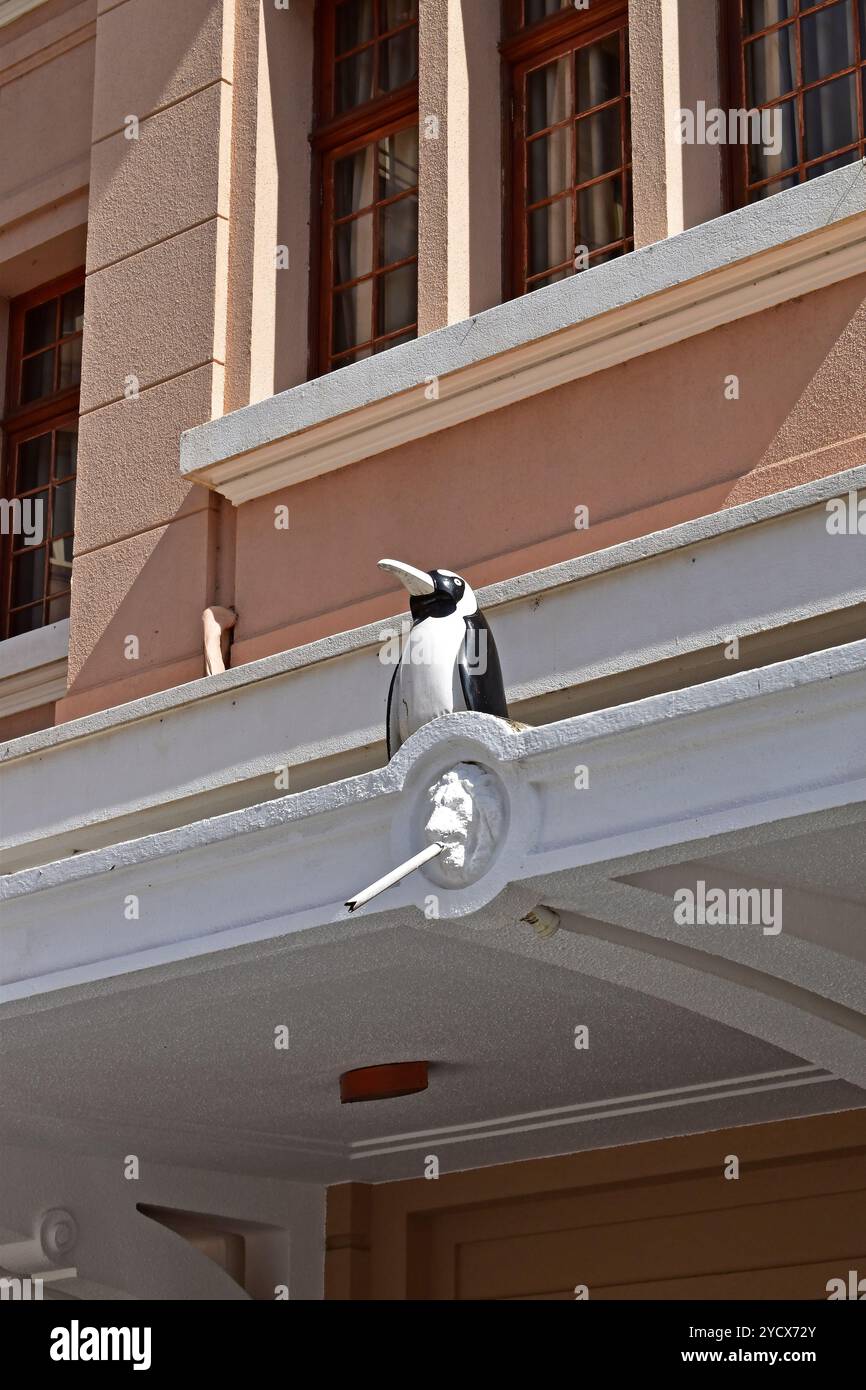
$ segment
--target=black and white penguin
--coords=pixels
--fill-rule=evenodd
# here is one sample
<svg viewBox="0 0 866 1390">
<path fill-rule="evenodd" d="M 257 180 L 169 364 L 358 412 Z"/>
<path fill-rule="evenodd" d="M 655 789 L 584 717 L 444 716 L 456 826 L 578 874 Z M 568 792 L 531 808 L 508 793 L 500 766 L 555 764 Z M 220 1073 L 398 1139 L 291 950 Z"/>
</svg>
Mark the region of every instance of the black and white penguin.
<svg viewBox="0 0 866 1390">
<path fill-rule="evenodd" d="M 387 742 L 389 759 L 413 732 L 440 715 L 469 710 L 509 718 L 499 658 L 493 637 L 470 585 L 460 576 L 448 570 L 423 571 L 405 563 L 385 559 L 379 562 L 380 569 L 397 576 L 409 593 L 412 624 L 390 685 L 387 716 Z"/>
</svg>

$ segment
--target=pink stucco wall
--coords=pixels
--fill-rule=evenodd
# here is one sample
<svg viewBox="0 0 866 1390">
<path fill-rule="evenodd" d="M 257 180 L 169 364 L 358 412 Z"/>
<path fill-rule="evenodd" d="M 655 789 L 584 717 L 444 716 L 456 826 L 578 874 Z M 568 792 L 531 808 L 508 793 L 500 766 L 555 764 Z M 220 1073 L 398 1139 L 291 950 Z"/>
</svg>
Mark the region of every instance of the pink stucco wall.
<svg viewBox="0 0 866 1390">
<path fill-rule="evenodd" d="M 501 579 L 862 463 L 866 423 L 862 373 L 866 319 L 863 275 L 414 443 L 237 508 L 232 599 L 239 615 L 232 660 L 234 665 L 401 611 L 403 597 L 375 568 L 380 556 L 395 553 L 424 567 L 439 565 L 464 571 L 475 585 Z M 64 711 L 68 717 L 201 674 L 198 587 L 208 553 L 206 510 L 162 531 L 153 531 L 112 548 L 118 568 L 116 589 L 88 592 L 88 658 L 78 669 Z M 147 656 L 131 676 L 118 637 L 142 629 L 149 634 Z M 290 530 L 274 528 L 274 506 L 283 501 L 291 508 Z M 574 509 L 580 503 L 590 508 L 590 529 L 574 530 Z M 726 399 L 725 379 L 733 373 L 740 378 L 740 400 Z"/>
</svg>

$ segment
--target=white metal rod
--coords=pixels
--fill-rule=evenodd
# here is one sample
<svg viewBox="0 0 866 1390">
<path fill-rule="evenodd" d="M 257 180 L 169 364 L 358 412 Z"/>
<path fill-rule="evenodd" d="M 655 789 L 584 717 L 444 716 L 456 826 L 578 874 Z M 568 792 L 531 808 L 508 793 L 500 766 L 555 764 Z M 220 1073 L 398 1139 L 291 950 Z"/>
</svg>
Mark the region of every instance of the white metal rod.
<svg viewBox="0 0 866 1390">
<path fill-rule="evenodd" d="M 431 860 L 442 852 L 444 846 L 435 842 L 358 894 L 346 901 L 345 906 L 353 912 L 408 876 L 413 871 Z"/>
</svg>

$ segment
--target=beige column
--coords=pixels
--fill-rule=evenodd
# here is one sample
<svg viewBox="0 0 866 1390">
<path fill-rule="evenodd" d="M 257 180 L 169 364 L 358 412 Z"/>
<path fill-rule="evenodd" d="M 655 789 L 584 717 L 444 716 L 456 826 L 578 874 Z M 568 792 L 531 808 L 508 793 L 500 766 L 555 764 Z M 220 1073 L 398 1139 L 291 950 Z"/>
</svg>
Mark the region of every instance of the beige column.
<svg viewBox="0 0 866 1390">
<path fill-rule="evenodd" d="M 629 0 L 635 246 L 650 244 L 723 213 L 723 148 L 702 144 L 681 145 L 677 139 L 679 110 L 694 110 L 700 99 L 710 108 L 720 105 L 722 63 L 719 0 Z"/>
<path fill-rule="evenodd" d="M 502 301 L 502 180 L 500 59 L 497 47 L 500 35 L 500 6 L 490 0 L 425 0 L 420 7 L 419 63 L 420 181 L 419 230 L 419 332 L 424 333 L 468 317 Z"/>
<path fill-rule="evenodd" d="M 309 347 L 311 164 L 309 137 L 313 119 L 314 0 L 292 0 L 286 8 L 254 0 L 238 0 L 233 90 L 231 198 L 230 281 L 225 410 L 232 410 L 307 380 Z"/>
<path fill-rule="evenodd" d="M 210 602 L 231 603 L 224 578 L 226 537 L 218 523 L 220 509 L 209 492 L 181 481 L 178 470 L 180 432 L 223 411 L 226 350 L 235 0 L 98 0 L 75 558 L 69 663 L 70 693 L 57 709 L 60 720 L 202 675 L 201 613 Z"/>
</svg>

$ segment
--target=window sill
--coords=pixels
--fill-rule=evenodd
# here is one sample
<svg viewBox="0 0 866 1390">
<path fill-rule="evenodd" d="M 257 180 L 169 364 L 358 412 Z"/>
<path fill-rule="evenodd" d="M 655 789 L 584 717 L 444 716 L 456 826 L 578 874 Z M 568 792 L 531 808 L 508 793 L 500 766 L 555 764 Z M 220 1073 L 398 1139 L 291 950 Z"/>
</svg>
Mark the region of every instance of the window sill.
<svg viewBox="0 0 866 1390">
<path fill-rule="evenodd" d="M 66 695 L 69 634 L 69 619 L 0 642 L 0 717 L 4 717 L 56 701 Z"/>
<path fill-rule="evenodd" d="M 866 164 L 862 161 L 552 286 L 232 413 L 186 432 L 180 442 L 180 473 L 239 504 L 361 460 L 863 272 L 866 237 Z M 431 401 L 425 393 L 435 378 L 439 396 Z"/>
</svg>

